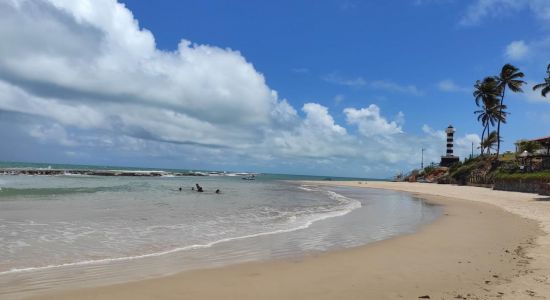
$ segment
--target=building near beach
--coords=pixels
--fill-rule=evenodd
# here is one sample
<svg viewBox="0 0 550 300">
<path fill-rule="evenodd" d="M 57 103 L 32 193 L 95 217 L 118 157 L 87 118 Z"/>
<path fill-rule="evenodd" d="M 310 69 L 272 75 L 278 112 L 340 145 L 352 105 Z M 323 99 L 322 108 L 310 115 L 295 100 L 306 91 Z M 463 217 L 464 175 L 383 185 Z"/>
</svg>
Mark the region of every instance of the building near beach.
<svg viewBox="0 0 550 300">
<path fill-rule="evenodd" d="M 531 140 L 530 141 L 536 142 L 542 147 L 536 151 L 535 154 L 546 155 L 550 155 L 550 136 L 546 136 L 548 137 L 544 137 Z"/>
<path fill-rule="evenodd" d="M 454 143 L 454 134 L 455 130 L 452 125 L 451 126 L 450 124 L 446 130 L 447 137 L 446 150 L 446 154 L 443 156 L 441 158 L 440 166 L 447 167 L 459 162 L 459 157 L 454 155 L 453 151 Z"/>
<path fill-rule="evenodd" d="M 532 152 L 524 151 L 519 154 L 520 145 L 522 141 L 516 143 L 516 148 L 517 158 L 520 164 L 520 168 L 522 171 L 526 171 L 530 172 L 548 170 L 550 169 L 550 136 L 545 137 L 523 141 L 525 142 L 534 142 L 538 144 L 538 149 L 530 150 Z"/>
</svg>

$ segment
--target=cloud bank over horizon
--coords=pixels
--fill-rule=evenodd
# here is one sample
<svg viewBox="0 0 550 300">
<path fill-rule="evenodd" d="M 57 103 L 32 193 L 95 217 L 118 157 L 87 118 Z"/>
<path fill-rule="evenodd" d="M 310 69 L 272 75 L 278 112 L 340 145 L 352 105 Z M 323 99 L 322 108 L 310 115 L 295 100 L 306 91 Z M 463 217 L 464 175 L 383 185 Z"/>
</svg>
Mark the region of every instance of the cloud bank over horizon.
<svg viewBox="0 0 550 300">
<path fill-rule="evenodd" d="M 26 148 L 41 147 L 62 153 L 55 156 L 57 160 L 78 161 L 101 163 L 96 157 L 111 155 L 110 164 L 124 157 L 133 157 L 137 162 L 150 160 L 150 164 L 226 169 L 252 168 L 256 170 L 316 174 L 384 177 L 419 165 L 420 148 L 427 148 L 425 161 L 436 161 L 444 151 L 444 133 L 424 125 L 422 135 L 408 134 L 404 127 L 406 116 L 401 112 L 393 118 L 385 116 L 378 105 L 371 103 L 362 108 L 346 107 L 340 112 L 345 116 L 346 124 L 338 124 L 328 108 L 318 103 L 310 102 L 297 109 L 267 85 L 265 77 L 239 51 L 182 40 L 175 51 L 158 50 L 153 33 L 139 26 L 131 11 L 115 0 L 50 0 L 46 1 L 0 0 L 0 37 L 3 42 L 0 53 L 0 135 L 7 141 L 18 141 L 22 147 L 21 151 L 5 148 L 1 154 L 4 158 L 33 160 L 49 153 L 45 150 Z M 388 81 L 367 82 L 362 79 L 352 82 L 375 89 L 418 95 L 422 92 L 412 85 L 402 87 Z M 470 154 L 472 144 L 480 144 L 477 134 L 463 134 L 458 137 L 456 151 L 461 157 Z M 442 88 L 458 89 L 449 82 Z"/>
</svg>

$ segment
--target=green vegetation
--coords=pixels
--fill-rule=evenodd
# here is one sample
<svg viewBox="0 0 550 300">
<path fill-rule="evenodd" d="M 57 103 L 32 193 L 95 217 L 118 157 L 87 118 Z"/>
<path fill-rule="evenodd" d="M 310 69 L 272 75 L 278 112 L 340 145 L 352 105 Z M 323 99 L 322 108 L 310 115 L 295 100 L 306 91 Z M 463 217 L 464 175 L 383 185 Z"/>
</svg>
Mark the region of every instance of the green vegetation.
<svg viewBox="0 0 550 300">
<path fill-rule="evenodd" d="M 493 145 L 492 141 L 496 143 L 496 150 L 497 158 L 500 152 L 501 136 L 500 132 L 501 124 L 506 122 L 508 113 L 505 110 L 504 100 L 507 88 L 513 92 L 523 92 L 522 87 L 525 82 L 520 79 L 525 76 L 518 68 L 510 64 L 505 64 L 502 68 L 499 76 L 491 76 L 487 77 L 481 81 L 479 80 L 475 82 L 473 95 L 478 108 L 482 103 L 481 109 L 473 112 L 478 115 L 477 120 L 483 124 L 482 138 L 481 153 L 483 156 L 486 148 L 488 155 Z M 495 122 L 497 127 L 495 137 L 491 137 L 490 125 L 495 126 Z M 485 133 L 487 133 L 488 138 L 485 140 Z"/>
<path fill-rule="evenodd" d="M 460 184 L 465 184 L 468 178 L 472 172 L 473 171 L 477 168 L 477 164 L 456 164 L 454 170 L 450 171 L 450 175 L 453 180 Z"/>
<path fill-rule="evenodd" d="M 519 153 L 526 151 L 529 153 L 533 153 L 538 150 L 542 148 L 542 147 L 539 142 L 533 141 L 521 140 L 515 143 L 518 147 Z"/>
<path fill-rule="evenodd" d="M 501 154 L 499 158 L 499 161 L 504 162 L 512 161 L 516 161 L 516 153 L 514 152 L 507 152 L 502 154 Z"/>
<path fill-rule="evenodd" d="M 422 171 L 421 174 L 431 174 L 435 169 L 435 167 L 433 166 L 429 166 L 425 167 Z"/>
<path fill-rule="evenodd" d="M 479 172 L 483 174 L 490 174 L 493 169 L 493 161 L 491 157 L 481 156 L 474 158 L 465 160 L 464 163 L 458 163 L 454 165 L 449 168 L 449 175 L 453 181 L 459 184 L 465 184 L 470 176 L 475 172 Z"/>
<path fill-rule="evenodd" d="M 497 131 L 492 131 L 483 141 L 482 139 L 481 146 L 482 148 L 487 149 L 487 153 L 490 154 L 490 150 L 495 148 L 495 147 L 497 144 Z"/>
<path fill-rule="evenodd" d="M 546 82 L 533 86 L 533 91 L 535 91 L 539 89 L 541 89 L 541 94 L 544 98 L 550 91 L 550 64 L 548 64 L 547 69 L 547 77 L 543 79 Z"/>
<path fill-rule="evenodd" d="M 550 170 L 546 170 L 548 171 L 534 172 L 530 173 L 514 172 L 499 171 L 495 174 L 494 178 L 496 179 L 503 180 L 541 180 L 550 181 Z"/>
<path fill-rule="evenodd" d="M 475 103 L 479 108 L 481 103 L 481 109 L 473 112 L 478 115 L 477 120 L 482 123 L 483 129 L 481 137 L 482 141 L 486 141 L 485 134 L 490 135 L 490 127 L 495 125 L 497 121 L 503 119 L 504 114 L 501 114 L 499 95 L 496 78 L 492 77 L 487 77 L 482 81 L 476 81 L 473 94 L 475 98 Z M 485 155 L 485 149 L 487 149 L 487 153 L 490 154 L 490 148 L 487 148 L 483 142 L 480 146 L 481 150 L 481 155 Z"/>
<path fill-rule="evenodd" d="M 466 184 L 471 176 L 481 176 L 486 181 L 480 183 L 491 182 L 495 180 L 507 180 L 511 181 L 520 180 L 541 180 L 550 182 L 550 170 L 548 170 L 537 172 L 524 172 L 519 169 L 519 164 L 517 160 L 495 161 L 492 157 L 486 156 L 481 156 L 467 160 L 463 163 L 457 163 L 449 168 L 449 173 L 452 183 L 462 184 Z"/>
<path fill-rule="evenodd" d="M 505 96 L 506 88 L 510 89 L 513 93 L 519 92 L 523 92 L 522 85 L 526 83 L 519 79 L 524 77 L 524 73 L 520 72 L 518 68 L 510 64 L 505 64 L 502 68 L 500 73 L 497 77 L 498 84 L 498 88 L 501 93 L 500 104 L 500 113 L 502 116 L 503 103 Z M 500 130 L 501 120 L 498 120 L 497 129 L 497 158 L 500 152 L 501 137 Z M 507 119 L 504 115 L 504 120 Z"/>
</svg>

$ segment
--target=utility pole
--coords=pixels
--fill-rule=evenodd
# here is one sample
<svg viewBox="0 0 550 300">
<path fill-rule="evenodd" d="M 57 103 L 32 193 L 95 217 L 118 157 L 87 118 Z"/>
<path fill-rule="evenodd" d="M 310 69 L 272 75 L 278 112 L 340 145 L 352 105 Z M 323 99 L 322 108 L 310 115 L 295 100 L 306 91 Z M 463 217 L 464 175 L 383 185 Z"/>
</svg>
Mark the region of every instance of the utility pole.
<svg viewBox="0 0 550 300">
<path fill-rule="evenodd" d="M 423 158 L 424 151 L 427 149 L 423 148 L 421 150 L 422 153 L 421 166 L 422 171 L 424 169 Z"/>
<path fill-rule="evenodd" d="M 472 142 L 471 151 L 471 157 L 473 160 L 474 154 L 474 142 Z"/>
</svg>

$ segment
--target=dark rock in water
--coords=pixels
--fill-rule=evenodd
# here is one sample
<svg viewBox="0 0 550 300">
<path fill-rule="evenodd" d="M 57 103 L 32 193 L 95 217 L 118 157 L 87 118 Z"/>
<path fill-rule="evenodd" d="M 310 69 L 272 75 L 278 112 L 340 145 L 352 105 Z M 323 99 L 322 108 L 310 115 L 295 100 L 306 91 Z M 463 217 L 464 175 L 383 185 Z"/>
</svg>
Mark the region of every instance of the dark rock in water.
<svg viewBox="0 0 550 300">
<path fill-rule="evenodd" d="M 428 295 L 423 295 L 425 296 L 420 296 L 417 298 L 422 299 L 430 299 L 430 296 Z"/>
</svg>

